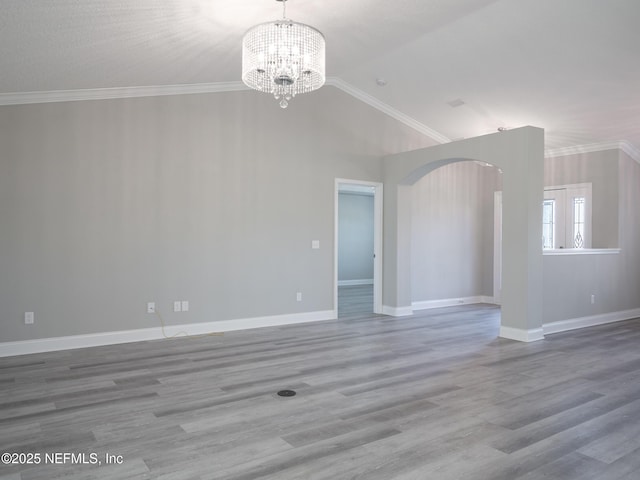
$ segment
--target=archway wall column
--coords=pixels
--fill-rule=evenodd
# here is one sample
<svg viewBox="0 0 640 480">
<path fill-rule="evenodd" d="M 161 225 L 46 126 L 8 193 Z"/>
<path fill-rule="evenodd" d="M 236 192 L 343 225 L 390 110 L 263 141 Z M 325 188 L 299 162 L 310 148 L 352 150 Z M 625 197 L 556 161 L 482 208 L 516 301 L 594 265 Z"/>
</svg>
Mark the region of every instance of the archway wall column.
<svg viewBox="0 0 640 480">
<path fill-rule="evenodd" d="M 410 186 L 432 170 L 449 163 L 465 160 L 475 160 L 492 164 L 503 170 L 503 272 L 501 337 L 524 341 L 543 339 L 542 327 L 542 219 L 544 148 L 544 130 L 534 127 L 524 127 L 516 129 L 389 156 L 383 159 L 385 197 L 384 202 L 384 271 L 383 301 L 385 313 L 399 316 L 411 313 L 411 205 Z"/>
</svg>

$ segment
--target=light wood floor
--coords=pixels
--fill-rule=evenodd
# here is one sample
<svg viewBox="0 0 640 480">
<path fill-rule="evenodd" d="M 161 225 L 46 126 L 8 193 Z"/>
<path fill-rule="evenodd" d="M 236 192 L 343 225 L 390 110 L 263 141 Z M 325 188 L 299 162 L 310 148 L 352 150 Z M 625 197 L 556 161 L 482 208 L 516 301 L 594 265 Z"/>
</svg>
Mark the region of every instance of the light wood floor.
<svg viewBox="0 0 640 480">
<path fill-rule="evenodd" d="M 476 305 L 426 311 L 416 316 L 395 319 L 379 316 L 234 332 L 218 337 L 147 342 L 0 359 L 0 452 L 60 452 L 122 455 L 122 465 L 58 465 L 0 466 L 1 479 L 261 479 L 472 480 L 557 479 L 638 480 L 640 476 L 640 319 L 548 336 L 546 340 L 527 344 L 497 338 L 500 310 L 490 305 Z M 295 397 L 278 397 L 276 391 L 287 388 L 298 391 Z"/>
</svg>

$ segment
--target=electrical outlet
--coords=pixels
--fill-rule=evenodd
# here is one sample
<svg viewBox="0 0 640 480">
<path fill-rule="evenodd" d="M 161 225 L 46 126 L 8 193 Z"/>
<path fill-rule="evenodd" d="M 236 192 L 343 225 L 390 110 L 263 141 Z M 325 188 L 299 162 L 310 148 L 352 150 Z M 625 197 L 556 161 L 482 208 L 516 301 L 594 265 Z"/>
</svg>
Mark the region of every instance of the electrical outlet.
<svg viewBox="0 0 640 480">
<path fill-rule="evenodd" d="M 148 302 L 147 305 L 147 313 L 150 314 L 154 314 L 156 311 L 155 303 L 153 302 Z"/>
<path fill-rule="evenodd" d="M 174 301 L 173 307 L 173 311 L 176 312 L 182 312 L 181 301 Z"/>
<path fill-rule="evenodd" d="M 595 296 L 593 293 L 591 296 L 591 304 L 595 304 Z"/>
<path fill-rule="evenodd" d="M 302 294 L 301 292 L 297 292 L 296 296 L 296 300 L 299 302 L 303 301 L 302 300 Z"/>
<path fill-rule="evenodd" d="M 185 301 L 181 301 L 181 308 L 182 312 L 188 312 L 189 310 L 189 301 L 183 300 Z"/>
<path fill-rule="evenodd" d="M 25 325 L 29 325 L 34 324 L 35 318 L 34 312 L 25 312 L 24 317 L 24 323 Z"/>
</svg>

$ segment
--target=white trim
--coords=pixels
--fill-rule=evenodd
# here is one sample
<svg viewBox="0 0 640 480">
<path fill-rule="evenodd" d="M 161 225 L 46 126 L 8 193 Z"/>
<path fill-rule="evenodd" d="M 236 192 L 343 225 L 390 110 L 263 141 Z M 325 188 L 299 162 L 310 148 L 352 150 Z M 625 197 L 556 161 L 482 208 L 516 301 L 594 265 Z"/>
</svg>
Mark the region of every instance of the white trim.
<svg viewBox="0 0 640 480">
<path fill-rule="evenodd" d="M 597 143 L 545 150 L 545 158 L 550 158 L 587 153 L 610 150 L 621 150 L 637 162 L 640 163 L 640 151 L 631 143 L 625 140 L 618 141 L 602 142 Z"/>
<path fill-rule="evenodd" d="M 150 328 L 58 337 L 0 343 L 0 357 L 73 349 L 160 339 L 165 338 L 161 327 Z M 170 336 L 186 332 L 190 335 L 200 335 L 215 332 L 223 332 L 303 323 L 336 319 L 336 312 L 331 310 L 288 314 L 220 321 L 197 323 L 182 325 L 167 325 L 164 330 L 165 335 Z"/>
<path fill-rule="evenodd" d="M 337 77 L 329 77 L 326 81 L 326 85 L 335 87 L 402 123 L 425 135 L 440 144 L 452 142 L 449 138 L 403 113 L 391 106 L 379 100 L 373 96 L 359 89 Z"/>
<path fill-rule="evenodd" d="M 0 93 L 0 106 L 75 101 L 115 99 L 175 95 L 230 92 L 251 90 L 243 82 L 239 81 L 209 83 L 147 86 L 118 87 L 66 90 Z M 338 77 L 327 77 L 325 85 L 337 88 L 383 113 L 425 135 L 440 144 L 453 141 L 446 136 L 350 84 Z M 640 164 L 640 150 L 628 141 L 621 140 L 545 150 L 545 158 L 549 158 L 615 149 L 621 150 Z"/>
<path fill-rule="evenodd" d="M 571 319 L 547 323 L 543 324 L 544 335 L 551 334 L 571 330 L 622 321 L 638 318 L 640 318 L 640 308 L 635 309 L 606 313 Z"/>
<path fill-rule="evenodd" d="M 373 294 L 374 298 L 373 313 L 377 314 L 381 314 L 383 309 L 383 243 L 384 233 L 383 212 L 384 186 L 382 182 L 374 184 L 374 256 L 374 276 L 373 280 L 374 290 Z"/>
<path fill-rule="evenodd" d="M 66 90 L 0 93 L 0 106 L 74 101 L 115 99 L 190 94 L 216 93 L 251 90 L 243 82 L 239 81 L 209 83 L 147 86 L 118 87 Z M 337 88 L 402 123 L 425 135 L 440 144 L 453 141 L 446 136 L 350 84 L 338 77 L 327 77 L 325 85 Z M 640 150 L 626 140 L 621 140 L 545 150 L 545 158 L 549 158 L 570 155 L 615 149 L 621 150 L 640 164 Z"/>
<path fill-rule="evenodd" d="M 375 182 L 338 178 L 336 177 L 334 187 L 334 298 L 334 310 L 338 312 L 338 259 L 339 201 L 339 196 L 342 185 L 352 185 L 373 187 L 374 211 L 374 273 L 373 284 L 374 288 L 373 297 L 373 313 L 378 314 L 383 313 L 382 296 L 383 270 L 382 271 L 383 249 L 383 184 L 379 182 Z"/>
<path fill-rule="evenodd" d="M 621 252 L 621 248 L 586 248 L 584 249 L 543 249 L 543 256 L 555 256 L 578 255 L 595 255 L 618 254 Z"/>
<path fill-rule="evenodd" d="M 621 148 L 619 141 L 611 141 L 607 142 L 603 142 L 565 147 L 552 149 L 546 149 L 544 154 L 546 158 L 552 158 L 573 155 L 595 152 L 610 150 L 617 150 Z"/>
<path fill-rule="evenodd" d="M 164 85 L 152 86 L 121 87 L 67 90 L 5 93 L 0 94 L 0 105 L 12 105 L 63 102 L 70 101 L 95 100 L 190 94 L 224 92 L 250 90 L 243 82 L 239 81 L 199 84 Z M 421 133 L 429 137 L 438 143 L 448 143 L 452 141 L 447 137 L 372 96 L 337 77 L 327 77 L 325 85 L 335 87 Z"/>
<path fill-rule="evenodd" d="M 339 280 L 338 282 L 338 286 L 347 286 L 368 285 L 373 285 L 374 283 L 374 279 L 355 279 L 353 280 Z"/>
<path fill-rule="evenodd" d="M 487 303 L 491 304 L 495 303 L 495 298 L 488 296 L 470 296 L 472 297 L 467 297 L 433 300 L 412 302 L 412 306 L 413 310 L 422 310 L 447 307 L 462 305 L 472 304 Z"/>
<path fill-rule="evenodd" d="M 241 81 L 225 82 L 202 84 L 171 85 L 124 87 L 68 90 L 10 93 L 0 94 L 0 105 L 12 105 L 92 100 L 100 100 L 143 97 L 224 92 L 250 90 Z"/>
<path fill-rule="evenodd" d="M 413 310 L 411 306 L 403 307 L 395 307 L 384 305 L 382 307 L 382 313 L 385 315 L 396 317 L 409 316 L 413 314 Z"/>
<path fill-rule="evenodd" d="M 511 327 L 505 326 L 500 326 L 499 337 L 523 342 L 530 342 L 542 340 L 544 339 L 544 333 L 543 328 L 531 329 L 532 330 L 519 329 Z"/>
<path fill-rule="evenodd" d="M 501 305 L 502 299 L 502 191 L 494 191 L 494 233 L 493 256 L 493 298 L 491 303 Z"/>
<path fill-rule="evenodd" d="M 339 188 L 340 188 L 339 193 L 341 194 L 358 195 L 369 196 L 374 197 L 374 187 L 369 186 L 365 185 L 347 184 L 341 184 Z"/>
<path fill-rule="evenodd" d="M 638 163 L 640 164 L 640 150 L 636 148 L 633 144 L 625 140 L 623 140 L 619 142 L 620 144 L 620 149 L 626 154 Z"/>
</svg>

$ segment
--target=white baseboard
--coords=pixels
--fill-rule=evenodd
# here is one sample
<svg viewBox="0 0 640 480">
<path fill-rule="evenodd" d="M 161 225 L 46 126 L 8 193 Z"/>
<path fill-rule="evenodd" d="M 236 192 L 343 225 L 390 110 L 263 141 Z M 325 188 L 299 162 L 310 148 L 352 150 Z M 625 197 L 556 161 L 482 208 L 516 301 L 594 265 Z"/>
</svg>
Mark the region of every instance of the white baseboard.
<svg viewBox="0 0 640 480">
<path fill-rule="evenodd" d="M 373 279 L 356 279 L 354 280 L 339 280 L 338 282 L 338 286 L 346 286 L 365 285 L 373 285 L 374 282 Z"/>
<path fill-rule="evenodd" d="M 544 334 L 549 334 L 593 326 L 594 326 L 637 318 L 640 318 L 640 308 L 622 311 L 613 312 L 565 320 L 547 323 L 543 324 Z"/>
<path fill-rule="evenodd" d="M 161 327 L 98 333 L 0 343 L 0 357 L 46 352 L 159 339 L 164 338 Z M 336 319 L 337 313 L 331 310 L 295 314 L 279 315 L 181 325 L 167 325 L 164 333 L 168 336 L 186 332 L 191 336 L 213 332 L 223 332 Z M 530 342 L 543 339 L 545 334 L 549 334 L 632 319 L 640 317 L 640 308 L 546 323 L 539 329 L 526 330 L 503 326 L 500 329 L 499 337 L 526 342 Z M 491 298 L 482 296 L 422 302 L 414 302 L 413 307 L 399 307 L 383 306 L 383 314 L 396 317 L 412 315 L 414 310 L 424 309 L 460 305 L 459 300 L 463 300 L 464 304 L 479 303 L 492 303 Z"/>
<path fill-rule="evenodd" d="M 546 323 L 540 329 L 526 330 L 516 329 L 509 327 L 501 326 L 499 336 L 505 338 L 522 341 L 529 342 L 543 339 L 545 335 L 605 324 L 640 318 L 640 308 L 613 312 Z"/>
<path fill-rule="evenodd" d="M 395 317 L 408 316 L 413 314 L 413 310 L 411 306 L 403 307 L 395 307 L 384 305 L 383 304 L 382 311 L 383 314 Z"/>
<path fill-rule="evenodd" d="M 531 342 L 545 339 L 544 338 L 544 333 L 542 328 L 532 329 L 530 330 L 520 329 L 504 326 L 500 326 L 499 337 L 524 342 Z"/>
<path fill-rule="evenodd" d="M 486 303 L 492 304 L 496 302 L 493 297 L 485 296 L 473 296 L 471 297 L 467 297 L 433 300 L 412 302 L 413 310 L 421 310 L 446 307 L 469 304 Z"/>
<path fill-rule="evenodd" d="M 446 299 L 412 302 L 411 307 L 394 307 L 383 305 L 383 314 L 396 317 L 412 315 L 417 310 L 421 310 L 439 308 L 468 304 L 489 303 L 491 304 L 495 302 L 493 297 L 485 296 L 474 296 L 472 297 L 466 297 Z"/>
<path fill-rule="evenodd" d="M 0 343 L 0 357 L 82 348 L 132 342 L 163 339 L 164 337 L 161 327 L 150 328 L 58 337 Z M 215 332 L 223 332 L 310 322 L 337 319 L 337 313 L 332 310 L 293 314 L 289 314 L 220 321 L 187 324 L 183 325 L 167 325 L 164 330 L 165 335 L 170 336 L 185 333 L 189 335 L 198 335 Z"/>
</svg>

